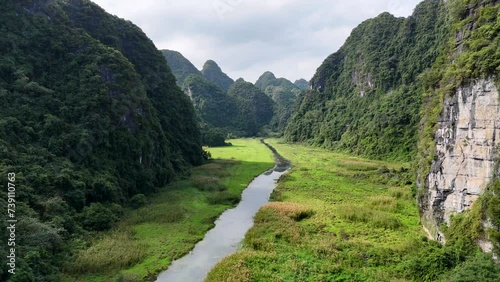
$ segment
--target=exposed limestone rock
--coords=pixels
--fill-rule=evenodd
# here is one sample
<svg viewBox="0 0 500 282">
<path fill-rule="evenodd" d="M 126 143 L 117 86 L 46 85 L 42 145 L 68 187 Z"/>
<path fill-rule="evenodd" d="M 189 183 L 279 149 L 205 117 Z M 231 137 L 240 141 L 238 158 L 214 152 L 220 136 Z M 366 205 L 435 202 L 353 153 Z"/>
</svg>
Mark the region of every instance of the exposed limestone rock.
<svg viewBox="0 0 500 282">
<path fill-rule="evenodd" d="M 352 76 L 352 80 L 360 97 L 365 97 L 366 93 L 373 89 L 374 89 L 375 86 L 373 82 L 373 78 L 371 73 L 366 73 L 362 72 L 359 70 L 355 70 Z"/>
<path fill-rule="evenodd" d="M 494 174 L 494 162 L 495 148 L 500 139 L 500 110 L 499 95 L 493 79 L 481 79 L 469 85 L 459 88 L 455 96 L 446 98 L 443 111 L 438 122 L 438 130 L 436 134 L 436 145 L 437 159 L 433 161 L 430 173 L 427 177 L 427 194 L 425 198 L 423 213 L 425 223 L 436 240 L 444 242 L 445 238 L 439 230 L 439 226 L 444 223 L 449 224 L 451 216 L 469 209 L 484 191 Z M 486 250 L 488 244 L 483 242 Z"/>
</svg>

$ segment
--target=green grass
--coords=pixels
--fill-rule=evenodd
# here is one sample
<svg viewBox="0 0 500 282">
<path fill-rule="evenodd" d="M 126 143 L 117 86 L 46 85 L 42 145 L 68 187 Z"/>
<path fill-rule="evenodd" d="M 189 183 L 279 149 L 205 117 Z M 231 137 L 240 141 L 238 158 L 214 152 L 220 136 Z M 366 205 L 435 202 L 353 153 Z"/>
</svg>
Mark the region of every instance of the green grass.
<svg viewBox="0 0 500 282">
<path fill-rule="evenodd" d="M 241 193 L 254 177 L 262 173 L 274 165 L 271 152 L 256 139 L 247 139 L 243 140 L 230 140 L 236 146 L 208 149 L 214 158 L 212 162 L 193 169 L 192 176 L 188 179 L 174 183 L 164 188 L 161 192 L 150 197 L 150 204 L 137 210 L 130 210 L 112 231 L 97 234 L 88 247 L 78 251 L 66 266 L 66 281 L 141 281 L 154 279 L 158 273 L 168 268 L 172 261 L 188 253 L 213 225 L 216 218 L 224 211 L 239 201 Z"/>
<path fill-rule="evenodd" d="M 276 148 L 280 154 L 292 161 L 294 167 L 290 174 L 284 176 L 273 194 L 274 202 L 263 207 L 255 217 L 255 226 L 247 233 L 242 250 L 220 262 L 209 275 L 208 281 L 406 281 L 404 263 L 407 258 L 415 254 L 426 245 L 425 233 L 419 223 L 418 210 L 408 180 L 413 177 L 406 171 L 410 164 L 375 161 L 340 154 L 322 149 L 296 145 L 282 144 L 275 140 L 269 140 L 270 144 Z"/>
</svg>

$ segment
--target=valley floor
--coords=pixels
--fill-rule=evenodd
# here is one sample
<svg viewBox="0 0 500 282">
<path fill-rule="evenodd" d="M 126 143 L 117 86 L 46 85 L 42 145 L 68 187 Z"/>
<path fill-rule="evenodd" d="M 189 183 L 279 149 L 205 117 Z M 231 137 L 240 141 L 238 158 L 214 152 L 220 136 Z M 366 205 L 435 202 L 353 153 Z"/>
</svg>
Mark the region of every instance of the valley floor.
<svg viewBox="0 0 500 282">
<path fill-rule="evenodd" d="M 172 261 L 188 253 L 204 236 L 206 232 L 214 226 L 214 222 L 223 211 L 233 206 L 239 201 L 241 193 L 254 178 L 274 166 L 272 153 L 256 139 L 232 140 L 233 146 L 209 149 L 214 161 L 194 169 L 191 177 L 186 180 L 174 183 L 166 187 L 159 193 L 150 197 L 150 204 L 137 210 L 128 211 L 121 222 L 111 232 L 96 234 L 96 238 L 91 241 L 88 248 L 83 247 L 77 252 L 73 261 L 67 264 L 65 281 L 153 281 L 158 273 L 167 269 Z"/>
<path fill-rule="evenodd" d="M 277 140 L 266 140 L 283 156 L 292 162 L 292 170 L 281 178 L 270 202 L 256 214 L 254 227 L 247 233 L 241 250 L 220 262 L 209 274 L 207 281 L 220 282 L 271 281 L 499 281 L 500 271 L 488 256 L 468 251 L 456 244 L 444 247 L 427 239 L 425 232 L 420 224 L 409 165 L 404 163 L 374 161 L 307 146 L 284 144 Z M 271 151 L 257 139 L 249 140 L 232 140 L 233 147 L 209 149 L 215 161 L 193 170 L 193 174 L 189 179 L 172 184 L 150 198 L 151 205 L 127 212 L 122 221 L 110 232 L 96 235 L 88 247 L 81 247 L 66 269 L 68 281 L 154 281 L 157 274 L 167 268 L 172 261 L 188 253 L 212 226 L 216 218 L 239 201 L 239 196 L 253 178 L 273 166 Z"/>
</svg>

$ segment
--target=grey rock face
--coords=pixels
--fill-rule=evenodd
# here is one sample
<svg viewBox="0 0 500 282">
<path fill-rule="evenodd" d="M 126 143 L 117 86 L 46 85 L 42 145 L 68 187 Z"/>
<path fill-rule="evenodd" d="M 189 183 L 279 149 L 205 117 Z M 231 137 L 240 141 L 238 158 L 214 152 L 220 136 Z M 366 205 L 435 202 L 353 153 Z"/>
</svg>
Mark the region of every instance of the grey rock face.
<svg viewBox="0 0 500 282">
<path fill-rule="evenodd" d="M 500 139 L 500 107 L 498 91 L 492 79 L 481 79 L 469 85 L 459 88 L 455 96 L 446 98 L 443 111 L 439 119 L 437 132 L 435 136 L 437 159 L 433 161 L 430 173 L 427 177 L 426 185 L 427 193 L 424 198 L 423 207 L 423 218 L 426 226 L 435 239 L 444 242 L 445 238 L 438 228 L 443 224 L 449 224 L 452 215 L 464 212 L 476 201 L 485 190 L 494 173 L 494 164 L 495 148 Z"/>
</svg>

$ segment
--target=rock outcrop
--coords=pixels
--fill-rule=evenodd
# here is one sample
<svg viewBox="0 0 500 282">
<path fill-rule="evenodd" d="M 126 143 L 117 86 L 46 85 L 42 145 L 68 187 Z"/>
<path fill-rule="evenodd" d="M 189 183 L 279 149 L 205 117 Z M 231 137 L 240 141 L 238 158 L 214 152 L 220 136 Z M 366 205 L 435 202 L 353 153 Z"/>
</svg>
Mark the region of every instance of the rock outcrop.
<svg viewBox="0 0 500 282">
<path fill-rule="evenodd" d="M 500 139 L 500 111 L 499 94 L 493 79 L 480 79 L 468 85 L 458 88 L 457 93 L 451 97 L 446 98 L 444 102 L 444 109 L 438 121 L 438 128 L 435 138 L 437 158 L 433 161 L 431 169 L 426 181 L 427 191 L 422 204 L 423 218 L 427 227 L 434 238 L 445 243 L 445 239 L 439 228 L 443 224 L 449 224 L 452 215 L 464 212 L 482 195 L 494 174 L 495 166 L 494 162 L 495 148 Z"/>
</svg>

